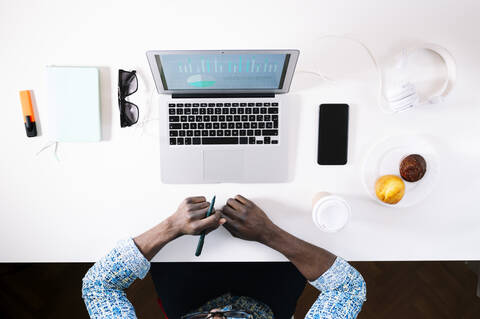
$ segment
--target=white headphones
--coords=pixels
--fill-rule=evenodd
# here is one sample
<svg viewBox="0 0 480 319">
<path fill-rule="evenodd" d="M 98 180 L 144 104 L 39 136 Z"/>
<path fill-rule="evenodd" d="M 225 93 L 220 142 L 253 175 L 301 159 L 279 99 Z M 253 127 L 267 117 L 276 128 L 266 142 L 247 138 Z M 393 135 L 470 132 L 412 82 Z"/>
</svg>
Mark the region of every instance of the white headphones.
<svg viewBox="0 0 480 319">
<path fill-rule="evenodd" d="M 447 77 L 445 80 L 441 90 L 436 94 L 427 98 L 425 101 L 422 102 L 415 87 L 411 82 L 407 81 L 402 83 L 396 88 L 394 88 L 395 94 L 385 94 L 385 98 L 391 111 L 398 112 L 406 110 L 418 105 L 429 104 L 435 104 L 444 101 L 445 97 L 450 93 L 454 86 L 456 79 L 456 65 L 453 57 L 447 49 L 434 44 L 426 44 L 421 46 L 403 50 L 396 67 L 402 71 L 404 70 L 410 56 L 412 52 L 420 50 L 429 50 L 439 55 L 445 63 L 447 70 Z"/>
</svg>

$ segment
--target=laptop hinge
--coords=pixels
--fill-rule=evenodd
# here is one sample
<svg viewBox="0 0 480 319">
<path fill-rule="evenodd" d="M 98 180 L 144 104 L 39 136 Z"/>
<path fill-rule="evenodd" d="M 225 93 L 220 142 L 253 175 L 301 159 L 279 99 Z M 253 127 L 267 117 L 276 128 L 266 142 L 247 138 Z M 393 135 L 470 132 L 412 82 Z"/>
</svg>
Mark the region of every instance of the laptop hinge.
<svg viewBox="0 0 480 319">
<path fill-rule="evenodd" d="M 196 98 L 274 98 L 276 94 L 272 93 L 174 93 L 171 98 L 179 98 L 183 99 Z"/>
</svg>

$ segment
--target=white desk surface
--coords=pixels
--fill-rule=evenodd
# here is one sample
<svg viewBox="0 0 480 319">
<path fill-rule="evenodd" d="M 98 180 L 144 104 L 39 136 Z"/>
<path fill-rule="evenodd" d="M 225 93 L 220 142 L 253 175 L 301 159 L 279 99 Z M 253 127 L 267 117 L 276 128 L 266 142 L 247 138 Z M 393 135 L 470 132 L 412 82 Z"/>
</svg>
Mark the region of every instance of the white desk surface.
<svg viewBox="0 0 480 319">
<path fill-rule="evenodd" d="M 229 197 L 239 193 L 256 201 L 278 225 L 297 236 L 351 260 L 480 260 L 480 208 L 478 192 L 480 188 L 480 90 L 480 42 L 476 40 L 479 24 L 480 2 L 475 0 L 369 1 L 150 1 L 22 1 L 0 1 L 0 57 L 2 108 L 0 134 L 0 262 L 52 262 L 95 261 L 112 248 L 117 240 L 138 234 L 159 222 L 173 212 L 181 200 L 188 195 L 217 195 L 217 207 Z M 289 98 L 293 110 L 291 143 L 293 181 L 281 184 L 164 185 L 160 181 L 160 162 L 157 121 L 150 121 L 142 128 L 120 129 L 116 94 L 118 68 L 139 70 L 140 90 L 130 99 L 139 105 L 143 115 L 152 104 L 150 118 L 155 119 L 159 104 L 145 55 L 148 49 L 299 48 L 301 52 L 298 69 L 324 72 L 339 80 L 335 86 L 305 74 L 296 74 Z M 37 151 L 49 141 L 45 135 L 27 140 L 22 122 L 18 90 L 33 89 L 38 106 L 38 123 L 46 123 L 44 65 L 80 65 L 101 67 L 103 142 L 90 144 L 61 144 L 59 150 L 60 164 L 49 149 L 36 157 Z M 377 81 L 371 64 L 362 48 L 350 42 L 319 42 L 324 34 L 349 34 L 365 42 L 382 64 L 402 47 L 427 42 L 438 43 L 450 49 L 458 63 L 458 85 L 445 103 L 394 116 L 383 114 L 376 104 Z M 441 157 L 440 179 L 434 191 L 422 204 L 406 209 L 392 209 L 379 205 L 368 197 L 361 180 L 361 168 L 368 149 L 382 137 L 404 133 L 425 134 L 433 137 Z M 233 239 L 223 228 L 207 236 L 202 258 L 194 258 L 197 237 L 184 237 L 169 244 L 156 256 L 155 261 L 230 261 L 285 260 L 279 254 L 259 244 Z M 349 162 L 347 166 L 321 167 L 316 164 L 317 105 L 326 102 L 348 102 L 351 106 Z M 345 197 L 352 204 L 352 217 L 347 227 L 337 234 L 326 234 L 317 230 L 310 219 L 311 198 L 317 191 L 328 191 Z"/>
</svg>

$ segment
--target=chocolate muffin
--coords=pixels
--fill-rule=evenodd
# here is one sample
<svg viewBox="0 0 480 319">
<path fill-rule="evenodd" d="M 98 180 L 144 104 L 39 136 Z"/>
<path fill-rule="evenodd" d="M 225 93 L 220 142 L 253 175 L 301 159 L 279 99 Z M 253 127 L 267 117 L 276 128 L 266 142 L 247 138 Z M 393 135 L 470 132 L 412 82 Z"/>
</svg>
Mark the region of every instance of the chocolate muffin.
<svg viewBox="0 0 480 319">
<path fill-rule="evenodd" d="M 416 154 L 411 154 L 403 159 L 400 165 L 400 174 L 403 179 L 409 182 L 414 182 L 418 181 L 425 175 L 426 169 L 426 162 L 424 158 L 420 155 Z"/>
</svg>

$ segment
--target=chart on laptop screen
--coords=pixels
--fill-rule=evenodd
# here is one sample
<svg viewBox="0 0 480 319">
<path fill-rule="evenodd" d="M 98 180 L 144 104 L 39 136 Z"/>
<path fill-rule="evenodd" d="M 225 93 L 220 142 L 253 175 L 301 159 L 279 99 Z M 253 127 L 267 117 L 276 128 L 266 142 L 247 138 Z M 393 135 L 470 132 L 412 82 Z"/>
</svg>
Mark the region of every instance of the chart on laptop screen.
<svg viewBox="0 0 480 319">
<path fill-rule="evenodd" d="M 289 58 L 289 54 L 177 54 L 155 55 L 164 87 L 169 90 L 222 89 L 278 89 L 282 86 Z"/>
</svg>

